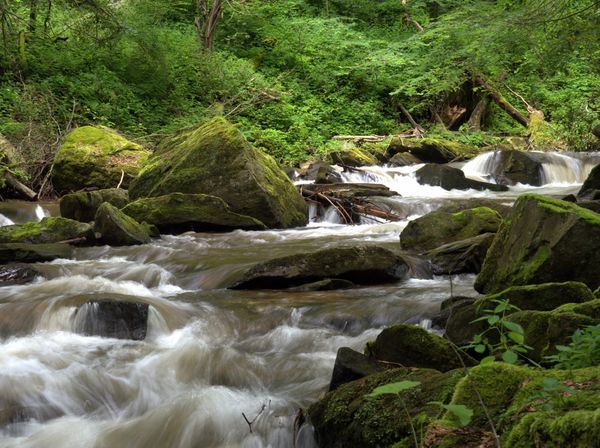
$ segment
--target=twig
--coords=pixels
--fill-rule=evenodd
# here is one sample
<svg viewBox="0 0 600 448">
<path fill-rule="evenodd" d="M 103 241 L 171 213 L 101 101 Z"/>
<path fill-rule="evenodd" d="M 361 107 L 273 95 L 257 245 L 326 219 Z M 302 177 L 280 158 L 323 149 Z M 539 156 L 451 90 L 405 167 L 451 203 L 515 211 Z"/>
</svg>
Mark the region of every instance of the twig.
<svg viewBox="0 0 600 448">
<path fill-rule="evenodd" d="M 260 409 L 256 416 L 250 421 L 243 411 L 242 415 L 247 424 L 248 424 L 250 433 L 253 433 L 252 426 L 259 416 L 263 413 L 267 406 L 268 405 L 270 405 L 271 401 L 270 399 L 267 404 L 263 404 Z"/>
<path fill-rule="evenodd" d="M 125 174 L 123 169 L 122 172 L 120 180 L 116 188 L 117 189 L 119 189 L 120 188 L 122 183 L 124 179 L 124 176 Z"/>
</svg>

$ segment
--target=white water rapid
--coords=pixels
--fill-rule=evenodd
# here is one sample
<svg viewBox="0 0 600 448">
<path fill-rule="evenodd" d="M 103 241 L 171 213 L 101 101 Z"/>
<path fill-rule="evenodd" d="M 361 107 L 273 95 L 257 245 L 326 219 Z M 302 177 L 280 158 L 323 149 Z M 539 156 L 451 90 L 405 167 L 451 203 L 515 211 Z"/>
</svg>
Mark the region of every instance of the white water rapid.
<svg viewBox="0 0 600 448">
<path fill-rule="evenodd" d="M 305 228 L 280 231 L 235 231 L 227 234 L 193 233 L 163 237 L 143 246 L 76 248 L 74 259 L 34 264 L 41 274 L 32 284 L 0 287 L 0 448 L 291 448 L 316 448 L 310 424 L 293 429 L 298 410 L 315 402 L 328 386 L 337 350 L 344 345 L 359 351 L 387 325 L 410 321 L 428 329 L 441 301 L 450 296 L 449 278 L 422 276 L 396 284 L 323 292 L 262 291 L 233 291 L 224 289 L 248 267 L 261 260 L 325 247 L 365 243 L 397 248 L 400 231 L 409 221 L 451 201 L 482 197 L 510 204 L 520 192 L 531 191 L 560 195 L 576 192 L 597 156 L 554 156 L 543 166 L 547 185 L 536 187 L 518 185 L 503 194 L 486 191 L 449 191 L 416 183 L 413 167 L 397 169 L 366 167 L 343 176 L 346 182 L 380 182 L 402 195 L 385 199 L 387 204 L 405 219 L 395 223 L 373 221 L 355 226 L 342 225 L 335 211 L 311 208 L 311 223 Z M 146 340 L 138 341 L 86 336 L 80 331 L 82 318 L 97 311 L 91 304 L 76 312 L 78 306 L 98 294 L 121 294 L 150 306 Z M 0 203 L 0 217 L 16 222 L 35 221 L 47 213 L 57 214 L 56 206 L 41 204 L 42 213 L 28 203 Z M 493 171 L 492 155 L 488 153 L 462 167 L 468 176 L 483 177 Z M 454 295 L 473 295 L 473 275 L 453 278 Z"/>
</svg>

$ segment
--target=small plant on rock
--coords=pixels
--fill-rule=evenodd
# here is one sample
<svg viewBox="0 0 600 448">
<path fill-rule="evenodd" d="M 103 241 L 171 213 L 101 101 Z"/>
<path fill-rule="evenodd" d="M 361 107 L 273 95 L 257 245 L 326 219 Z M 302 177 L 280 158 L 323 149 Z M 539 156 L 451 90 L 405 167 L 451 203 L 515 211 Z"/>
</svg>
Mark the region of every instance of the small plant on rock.
<svg viewBox="0 0 600 448">
<path fill-rule="evenodd" d="M 575 331 L 575 333 L 571 336 L 572 342 L 567 346 L 560 345 L 556 346 L 558 354 L 546 357 L 549 361 L 557 363 L 555 367 L 562 369 L 573 369 L 582 368 L 600 365 L 600 325 L 586 326 Z"/>
</svg>

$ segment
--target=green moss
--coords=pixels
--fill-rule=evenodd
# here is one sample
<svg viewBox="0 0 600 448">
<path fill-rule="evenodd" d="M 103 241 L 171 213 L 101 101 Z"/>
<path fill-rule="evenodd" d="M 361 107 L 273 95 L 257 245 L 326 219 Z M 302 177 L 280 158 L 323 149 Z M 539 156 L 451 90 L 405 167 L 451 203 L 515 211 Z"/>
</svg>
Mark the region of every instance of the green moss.
<svg viewBox="0 0 600 448">
<path fill-rule="evenodd" d="M 439 407 L 428 403 L 432 401 L 448 402 L 455 385 L 462 375 L 462 371 L 458 370 L 442 373 L 428 369 L 395 369 L 372 375 L 357 381 L 345 384 L 334 391 L 327 394 L 322 400 L 310 407 L 309 414 L 316 429 L 321 448 L 345 446 L 353 446 L 366 448 L 388 446 L 394 443 L 409 443 L 404 440 L 412 440 L 411 421 L 419 436 L 424 433 L 427 423 L 439 415 Z M 410 420 L 398 395 L 385 395 L 375 398 L 369 398 L 365 396 L 378 386 L 404 380 L 419 381 L 420 385 L 401 394 L 410 416 Z"/>
<path fill-rule="evenodd" d="M 95 215 L 98 208 L 103 202 L 107 202 L 119 208 L 124 207 L 129 202 L 129 198 L 127 190 L 118 189 L 107 189 L 67 194 L 60 199 L 60 210 L 61 216 L 72 219 L 85 222 L 93 221 Z"/>
<path fill-rule="evenodd" d="M 0 243 L 31 243 L 35 244 L 42 243 L 53 243 L 80 238 L 85 236 L 91 231 L 91 225 L 82 223 L 70 219 L 59 217 L 47 217 L 38 222 L 30 222 L 20 225 L 15 225 L 0 227 Z"/>
<path fill-rule="evenodd" d="M 100 234 L 100 241 L 106 244 L 120 246 L 127 245 L 144 244 L 150 242 L 150 229 L 131 218 L 109 203 L 105 202 L 98 209 L 95 218 L 94 227 L 94 231 Z"/>
<path fill-rule="evenodd" d="M 251 217 L 242 215 L 232 212 L 223 200 L 215 196 L 196 194 L 171 193 L 172 194 L 151 198 L 139 199 L 127 205 L 122 211 L 139 222 L 144 222 L 157 226 L 160 230 L 169 231 L 178 229 L 187 230 L 233 229 L 237 228 L 254 229 L 265 229 L 266 225 Z"/>
<path fill-rule="evenodd" d="M 118 185 L 122 175 L 123 179 L 122 186 L 126 187 L 137 174 L 149 155 L 141 146 L 127 140 L 116 132 L 106 128 L 98 128 L 90 126 L 85 126 L 76 129 L 69 134 L 60 148 L 55 157 L 52 175 L 54 187 L 60 192 L 76 191 L 87 187 L 104 188 L 112 188 Z"/>
<path fill-rule="evenodd" d="M 270 227 L 290 227 L 304 225 L 307 220 L 307 207 L 304 201 L 286 175 L 277 165 L 273 158 L 253 148 L 243 136 L 237 128 L 222 118 L 216 118 L 191 130 L 179 133 L 163 142 L 130 188 L 131 198 L 163 196 L 170 193 L 209 194 L 223 199 L 235 213 L 254 217 Z"/>
<path fill-rule="evenodd" d="M 493 233 L 497 231 L 502 220 L 501 216 L 495 211 L 487 207 L 478 207 L 453 213 L 442 211 L 435 211 L 415 220 L 410 222 L 403 231 L 400 238 L 401 244 L 404 249 L 413 249 L 422 251 L 433 249 L 444 244 L 469 238 L 485 233 Z"/>
<path fill-rule="evenodd" d="M 347 166 L 368 166 L 377 164 L 377 158 L 365 150 L 355 146 L 351 146 L 339 151 L 330 153 L 327 158 L 329 162 Z"/>
</svg>

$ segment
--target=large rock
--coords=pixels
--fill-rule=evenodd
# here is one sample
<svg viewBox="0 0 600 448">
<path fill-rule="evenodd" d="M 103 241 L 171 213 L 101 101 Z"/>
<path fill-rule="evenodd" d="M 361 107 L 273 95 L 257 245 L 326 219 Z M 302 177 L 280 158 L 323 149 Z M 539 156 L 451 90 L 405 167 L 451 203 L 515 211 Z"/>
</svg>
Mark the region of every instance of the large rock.
<svg viewBox="0 0 600 448">
<path fill-rule="evenodd" d="M 585 198 L 590 198 L 597 199 L 597 194 L 596 192 L 600 191 L 600 164 L 594 167 L 584 182 L 582 186 L 577 195 L 577 196 Z"/>
<path fill-rule="evenodd" d="M 496 211 L 504 220 L 512 211 L 512 201 L 504 199 L 480 198 L 456 198 L 452 199 L 448 199 L 444 200 L 444 205 L 437 209 L 439 212 L 455 213 L 461 211 L 474 208 L 487 207 Z"/>
<path fill-rule="evenodd" d="M 70 219 L 59 217 L 47 217 L 38 222 L 30 222 L 19 225 L 12 225 L 0 227 L 0 243 L 27 243 L 36 244 L 55 243 L 65 241 L 74 240 L 91 236 L 91 226 L 85 223 L 81 223 Z"/>
<path fill-rule="evenodd" d="M 232 212 L 227 204 L 221 199 L 215 196 L 195 194 L 172 193 L 172 194 L 156 197 L 139 199 L 129 204 L 122 209 L 124 213 L 139 222 L 145 222 L 156 226 L 161 232 L 170 233 L 179 233 L 187 231 L 218 231 L 239 229 L 260 230 L 267 228 L 263 223 L 254 218 Z"/>
<path fill-rule="evenodd" d="M 416 171 L 415 175 L 418 182 L 425 185 L 439 186 L 446 190 L 450 190 L 454 189 L 463 190 L 472 189 L 476 190 L 505 191 L 509 190 L 507 186 L 477 181 L 472 179 L 466 178 L 462 170 L 445 165 L 435 164 L 428 164 Z"/>
<path fill-rule="evenodd" d="M 299 254 L 278 258 L 257 264 L 244 273 L 241 279 L 236 282 L 231 288 L 236 289 L 279 289 L 292 287 L 328 278 L 337 278 L 351 281 L 356 284 L 373 284 L 394 282 L 404 279 L 409 271 L 409 266 L 403 258 L 386 249 L 375 246 L 357 246 L 324 249 L 316 252 Z"/>
<path fill-rule="evenodd" d="M 92 295 L 73 298 L 73 301 L 82 302 L 77 309 L 74 318 L 76 331 L 85 335 L 91 335 L 111 338 L 141 340 L 145 339 L 147 333 L 148 309 L 148 304 L 135 301 L 132 297 L 115 294 L 92 294 Z"/>
<path fill-rule="evenodd" d="M 361 199 L 372 197 L 387 197 L 398 196 L 397 192 L 390 190 L 386 185 L 371 183 L 348 183 L 326 184 L 318 184 L 305 185 L 299 185 L 298 188 L 306 192 L 318 194 L 323 194 L 340 199 L 347 200 Z"/>
<path fill-rule="evenodd" d="M 454 275 L 464 273 L 479 273 L 483 264 L 487 253 L 493 241 L 495 234 L 491 233 L 486 233 L 474 237 L 446 244 L 427 252 L 427 256 L 430 260 L 432 267 L 432 272 L 436 275 Z"/>
<path fill-rule="evenodd" d="M 102 203 L 107 202 L 120 209 L 129 203 L 129 196 L 127 190 L 113 188 L 109 189 L 90 191 L 83 191 L 62 196 L 59 203 L 61 216 L 67 218 L 83 222 L 88 222 L 93 221 L 98 208 Z"/>
<path fill-rule="evenodd" d="M 99 234 L 98 240 L 105 244 L 119 246 L 143 244 L 147 243 L 151 240 L 149 229 L 136 221 L 109 203 L 103 203 L 98 209 L 95 218 L 94 227 L 94 231 Z"/>
<path fill-rule="evenodd" d="M 126 188 L 132 178 L 136 176 L 150 154 L 139 145 L 129 141 L 114 131 L 107 128 L 85 126 L 73 130 L 67 137 L 55 156 L 52 177 L 54 187 L 60 193 L 65 193 L 89 187 L 100 188 L 115 188 L 123 177 L 122 187 Z"/>
<path fill-rule="evenodd" d="M 366 376 L 385 370 L 391 366 L 369 358 L 363 354 L 355 351 L 347 347 L 342 347 L 338 350 L 329 387 L 329 391 L 335 390 L 343 384 L 360 379 Z"/>
<path fill-rule="evenodd" d="M 476 290 L 483 293 L 495 293 L 514 285 L 538 284 L 550 282 L 579 281 L 594 289 L 600 286 L 600 271 L 597 267 L 600 260 L 600 215 L 571 203 L 536 195 L 522 195 L 517 201 L 509 218 L 504 221 L 489 251 L 475 283 Z"/>
<path fill-rule="evenodd" d="M 7 244 L 0 244 L 0 263 L 20 262 L 24 263 L 45 262 L 60 258 L 67 259 L 71 257 L 73 248 L 67 244 L 39 244 L 17 243 L 9 243 Z"/>
<path fill-rule="evenodd" d="M 412 154 L 407 152 L 399 153 L 394 155 L 387 161 L 387 165 L 394 167 L 399 167 L 423 163 L 422 161 Z"/>
<path fill-rule="evenodd" d="M 498 213 L 488 207 L 479 207 L 452 213 L 441 211 L 435 211 L 410 222 L 402 232 L 400 238 L 402 248 L 420 251 L 427 251 L 448 243 L 462 240 L 486 233 L 493 233 L 497 231 L 502 220 Z"/>
<path fill-rule="evenodd" d="M 490 175 L 498 184 L 509 185 L 513 185 L 518 183 L 539 186 L 544 183 L 544 177 L 542 163 L 547 160 L 543 154 L 517 150 L 501 150 L 494 153 L 493 157 L 488 163 L 492 169 Z"/>
<path fill-rule="evenodd" d="M 411 369 L 403 368 L 384 371 L 340 386 L 335 390 L 328 393 L 309 408 L 308 413 L 315 430 L 319 448 L 375 448 L 396 446 L 403 447 L 415 447 L 412 436 L 414 428 L 425 428 L 427 424 L 439 415 L 440 409 L 434 402 L 446 403 L 451 399 L 454 387 L 462 375 L 462 369 L 443 373 L 429 369 Z M 395 394 L 387 394 L 374 398 L 366 396 L 379 386 L 400 381 L 411 381 L 420 383 L 415 387 L 402 393 L 402 398 Z"/>
<path fill-rule="evenodd" d="M 8 265 L 0 266 L 0 287 L 5 286 L 15 285 L 28 283 L 34 280 L 40 273 L 40 272 L 26 264 L 18 264 L 14 263 Z"/>
<path fill-rule="evenodd" d="M 133 182 L 129 191 L 132 198 L 155 197 L 177 192 L 193 194 L 208 194 L 219 197 L 225 201 L 235 213 L 251 216 L 259 220 L 269 227 L 280 227 L 285 228 L 306 225 L 308 218 L 307 205 L 284 172 L 279 168 L 274 159 L 251 146 L 238 129 L 222 118 L 216 118 L 192 130 L 183 132 L 163 141 L 137 179 Z"/>
<path fill-rule="evenodd" d="M 445 163 L 456 160 L 464 160 L 476 156 L 480 151 L 475 147 L 448 140 L 428 138 L 394 138 L 390 143 L 384 155 L 389 159 L 399 153 L 409 153 L 425 163 Z"/>
<path fill-rule="evenodd" d="M 397 324 L 382 331 L 373 342 L 368 343 L 366 353 L 369 358 L 407 367 L 430 368 L 444 372 L 462 367 L 463 365 L 448 341 L 415 325 Z M 475 361 L 463 353 L 462 358 L 466 365 L 474 365 Z"/>
<path fill-rule="evenodd" d="M 302 177 L 302 178 L 308 180 L 312 180 L 318 184 L 342 183 L 342 178 L 339 172 L 334 168 L 330 164 L 321 162 L 311 163 Z"/>
<path fill-rule="evenodd" d="M 356 146 L 350 146 L 339 151 L 328 154 L 328 160 L 335 164 L 352 167 L 376 165 L 378 161 L 376 157 L 368 152 Z"/>
</svg>

